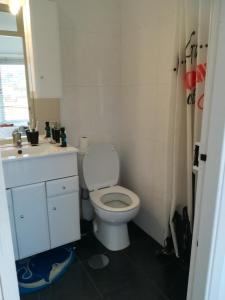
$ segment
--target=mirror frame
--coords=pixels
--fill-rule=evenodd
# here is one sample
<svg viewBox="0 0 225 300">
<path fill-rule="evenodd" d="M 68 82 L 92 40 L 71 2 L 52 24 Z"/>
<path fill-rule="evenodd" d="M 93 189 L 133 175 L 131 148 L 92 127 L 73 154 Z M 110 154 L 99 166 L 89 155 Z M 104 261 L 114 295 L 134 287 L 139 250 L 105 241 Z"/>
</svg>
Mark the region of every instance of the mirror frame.
<svg viewBox="0 0 225 300">
<path fill-rule="evenodd" d="M 21 37 L 22 38 L 23 48 L 24 58 L 25 70 L 26 82 L 27 94 L 28 104 L 29 116 L 29 120 L 30 122 L 35 120 L 34 107 L 34 102 L 33 97 L 31 97 L 29 82 L 28 70 L 27 57 L 26 46 L 25 41 L 25 37 L 23 19 L 23 12 L 22 7 L 16 16 L 17 30 L 17 31 L 0 30 L 0 35 L 7 36 Z M 8 12 L 10 13 L 8 5 L 0 3 L 0 11 L 3 12 Z"/>
</svg>

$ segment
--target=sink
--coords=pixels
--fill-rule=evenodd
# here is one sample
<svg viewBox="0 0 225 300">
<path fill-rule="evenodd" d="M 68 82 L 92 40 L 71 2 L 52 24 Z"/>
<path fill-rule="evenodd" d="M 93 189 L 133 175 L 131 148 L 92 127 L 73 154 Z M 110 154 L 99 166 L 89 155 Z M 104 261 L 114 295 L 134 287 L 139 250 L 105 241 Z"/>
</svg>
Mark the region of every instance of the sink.
<svg viewBox="0 0 225 300">
<path fill-rule="evenodd" d="M 32 146 L 28 144 L 27 144 L 20 148 L 16 148 L 16 147 L 12 145 L 0 148 L 1 155 L 3 161 L 19 159 L 25 159 L 32 158 L 40 156 L 46 156 L 50 155 L 63 154 L 71 152 L 76 152 L 76 149 L 72 147 L 67 147 L 63 148 L 57 145 L 48 143 L 43 143 L 37 146 Z"/>
<path fill-rule="evenodd" d="M 17 148 L 12 145 L 2 146 L 0 149 L 3 165 L 6 188 L 8 188 L 30 184 L 37 182 L 41 182 L 71 176 L 77 175 L 77 149 L 69 146 L 64 148 L 56 144 L 52 144 L 44 142 L 36 146 L 32 146 L 29 144 L 24 144 L 21 148 Z M 19 149 L 23 152 L 20 154 Z"/>
</svg>

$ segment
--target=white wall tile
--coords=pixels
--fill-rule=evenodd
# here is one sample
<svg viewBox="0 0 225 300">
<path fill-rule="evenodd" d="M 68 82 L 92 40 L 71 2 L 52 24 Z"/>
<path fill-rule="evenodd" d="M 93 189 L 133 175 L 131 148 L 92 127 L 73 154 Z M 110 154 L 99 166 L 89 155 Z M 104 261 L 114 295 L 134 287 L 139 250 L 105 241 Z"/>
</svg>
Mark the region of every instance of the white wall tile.
<svg viewBox="0 0 225 300">
<path fill-rule="evenodd" d="M 111 135 L 113 138 L 118 131 L 118 111 L 119 91 L 117 87 L 87 86 L 81 87 L 66 87 L 64 93 L 64 98 L 61 107 L 61 119 L 63 124 L 67 127 L 68 139 L 69 143 L 76 146 L 79 146 L 79 138 L 82 136 L 88 136 L 91 141 L 105 141 L 109 142 Z"/>
<path fill-rule="evenodd" d="M 158 41 L 157 33 L 154 28 L 150 30 L 142 30 L 125 33 L 122 36 L 121 48 L 122 53 L 121 62 L 122 60 L 121 68 L 122 72 L 121 77 L 121 81 L 122 85 L 156 83 L 157 78 L 158 66 L 158 49 L 157 45 Z"/>
<path fill-rule="evenodd" d="M 75 32 L 72 30 L 61 30 L 61 36 L 63 67 L 63 80 L 66 85 L 120 85 L 120 36 L 116 34 L 111 34 L 85 33 Z"/>
<path fill-rule="evenodd" d="M 165 219 L 166 197 L 166 145 L 168 134 L 169 112 L 172 69 L 174 60 L 175 8 L 175 0 L 169 1 L 159 0 L 70 0 L 57 0 L 60 19 L 60 29 L 63 71 L 64 98 L 61 104 L 61 112 L 62 122 L 67 128 L 69 142 L 78 147 L 80 136 L 87 135 L 91 141 L 104 141 L 114 143 L 119 150 L 121 162 L 121 182 L 140 196 L 141 200 L 141 210 L 136 221 L 142 228 L 160 242 L 163 241 L 166 223 Z"/>
<path fill-rule="evenodd" d="M 157 28 L 158 24 L 159 11 L 158 6 L 158 0 L 157 2 L 153 0 L 122 0 L 121 3 L 121 9 L 122 11 L 121 16 L 122 32 L 132 32 L 138 30 L 146 29 Z"/>
<path fill-rule="evenodd" d="M 57 0 L 58 5 L 59 9 L 59 15 L 60 19 L 61 27 L 65 29 L 73 29 L 77 31 L 93 33 L 114 32 L 120 32 L 120 0 L 71 0 L 67 1 L 63 0 Z"/>
<path fill-rule="evenodd" d="M 121 125 L 120 148 L 122 167 L 121 179 L 123 184 L 134 190 L 141 197 L 141 209 L 136 221 L 142 228 L 160 242 L 163 242 L 167 218 L 166 211 L 168 207 L 166 203 L 167 197 L 166 192 L 167 176 L 166 147 L 167 143 L 170 106 L 171 81 L 173 74 L 173 64 L 176 53 L 174 40 L 175 36 L 175 0 L 166 2 L 162 0 L 157 1 L 145 0 L 122 0 L 122 7 L 121 50 L 122 54 L 121 63 Z"/>
<path fill-rule="evenodd" d="M 88 136 L 91 141 L 103 141 L 112 142 L 118 145 L 117 141 L 119 112 L 120 80 L 121 39 L 120 32 L 121 27 L 120 20 L 120 0 L 71 0 L 65 1 L 61 0 L 57 0 L 60 25 L 61 51 L 64 94 L 64 98 L 61 104 L 61 117 L 62 121 L 67 128 L 69 142 L 74 145 L 78 146 L 80 137 L 84 135 Z"/>
</svg>

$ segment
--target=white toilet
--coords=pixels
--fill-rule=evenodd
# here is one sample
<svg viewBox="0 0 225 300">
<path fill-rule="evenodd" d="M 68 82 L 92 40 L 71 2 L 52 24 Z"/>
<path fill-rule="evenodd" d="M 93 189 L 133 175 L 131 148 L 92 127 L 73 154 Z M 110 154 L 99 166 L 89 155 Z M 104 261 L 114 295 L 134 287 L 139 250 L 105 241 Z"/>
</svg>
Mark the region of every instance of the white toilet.
<svg viewBox="0 0 225 300">
<path fill-rule="evenodd" d="M 120 250 L 126 248 L 130 244 L 127 226 L 127 222 L 134 218 L 138 213 L 140 206 L 140 199 L 135 193 L 121 186 L 117 185 L 119 178 L 119 170 L 120 168 L 118 155 L 113 145 L 107 144 L 94 144 L 89 146 L 83 158 L 83 177 L 90 194 L 90 198 L 96 214 L 96 218 L 93 222 L 95 235 L 100 242 L 108 249 L 114 251 Z"/>
</svg>

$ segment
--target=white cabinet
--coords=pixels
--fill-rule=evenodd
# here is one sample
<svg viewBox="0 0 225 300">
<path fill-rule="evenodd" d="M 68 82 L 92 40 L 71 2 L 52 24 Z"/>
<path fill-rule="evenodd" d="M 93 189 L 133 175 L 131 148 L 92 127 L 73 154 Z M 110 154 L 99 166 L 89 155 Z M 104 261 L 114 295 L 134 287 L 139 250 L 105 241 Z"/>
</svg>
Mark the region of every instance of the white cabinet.
<svg viewBox="0 0 225 300">
<path fill-rule="evenodd" d="M 26 185 L 12 188 L 7 190 L 7 195 L 10 218 L 12 235 L 15 257 L 16 259 L 20 259 L 60 246 L 80 239 L 80 221 L 79 198 L 79 191 L 78 176 L 72 176 L 53 180 L 45 182 Z"/>
<path fill-rule="evenodd" d="M 64 244 L 80 239 L 79 213 L 79 196 L 77 192 L 70 194 L 59 196 L 48 198 L 48 205 L 49 223 L 49 227 L 51 244 L 51 248 L 57 247 Z"/>
<path fill-rule="evenodd" d="M 31 32 L 32 40 L 32 46 L 26 50 L 28 52 L 32 51 L 32 53 L 28 53 L 28 56 L 33 58 L 34 82 L 35 83 L 34 92 L 36 98 L 61 98 L 61 73 L 60 54 L 59 31 L 57 8 L 57 4 L 55 2 L 46 0 L 30 0 L 30 7 Z"/>
<path fill-rule="evenodd" d="M 30 185 L 12 188 L 12 192 L 14 209 L 15 221 L 19 254 L 20 259 L 50 249 L 50 245 L 48 225 L 48 218 L 46 206 L 46 196 L 45 183 L 39 183 Z"/>
<path fill-rule="evenodd" d="M 3 160 L 4 175 L 6 184 L 11 227 L 14 250 L 16 259 L 21 259 L 80 239 L 80 220 L 79 197 L 79 182 L 77 166 L 77 151 L 72 147 L 63 148 L 59 147 L 54 148 L 45 146 L 44 150 L 40 147 L 39 152 L 44 154 L 38 156 L 34 155 L 27 158 L 9 159 Z"/>
<path fill-rule="evenodd" d="M 15 227 L 14 217 L 13 204 L 12 199 L 11 190 L 7 190 L 6 192 L 8 208 L 10 221 L 11 229 L 12 238 L 14 254 L 16 261 L 19 257 L 17 242 Z"/>
<path fill-rule="evenodd" d="M 79 201 L 78 180 L 78 176 L 51 181 L 46 183 L 47 194 L 47 198 L 49 221 L 49 228 L 50 234 L 51 248 L 52 248 L 80 239 Z"/>
</svg>

